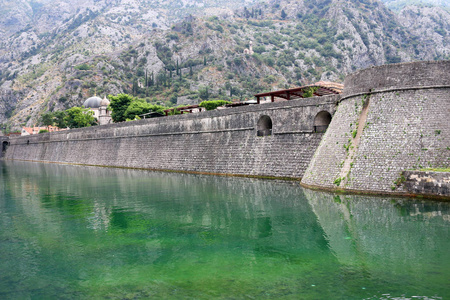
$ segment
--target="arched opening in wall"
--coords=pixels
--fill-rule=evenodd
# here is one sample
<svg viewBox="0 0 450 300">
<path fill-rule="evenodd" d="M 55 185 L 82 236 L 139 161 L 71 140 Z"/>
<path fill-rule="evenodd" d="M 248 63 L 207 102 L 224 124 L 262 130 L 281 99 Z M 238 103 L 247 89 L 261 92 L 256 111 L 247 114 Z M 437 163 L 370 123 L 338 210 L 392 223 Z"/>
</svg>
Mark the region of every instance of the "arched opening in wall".
<svg viewBox="0 0 450 300">
<path fill-rule="evenodd" d="M 6 151 L 9 144 L 7 141 L 4 141 L 2 144 L 2 152 L 5 152 Z"/>
<path fill-rule="evenodd" d="M 27 145 L 31 144 L 30 143 L 29 139 L 28 141 L 27 139 Z"/>
<path fill-rule="evenodd" d="M 264 115 L 259 118 L 257 125 L 257 136 L 270 136 L 272 133 L 272 121 L 270 117 L 266 115 Z"/>
<path fill-rule="evenodd" d="M 332 117 L 330 113 L 326 111 L 321 111 L 315 116 L 314 123 L 314 132 L 323 133 L 326 131 L 331 121 Z"/>
</svg>

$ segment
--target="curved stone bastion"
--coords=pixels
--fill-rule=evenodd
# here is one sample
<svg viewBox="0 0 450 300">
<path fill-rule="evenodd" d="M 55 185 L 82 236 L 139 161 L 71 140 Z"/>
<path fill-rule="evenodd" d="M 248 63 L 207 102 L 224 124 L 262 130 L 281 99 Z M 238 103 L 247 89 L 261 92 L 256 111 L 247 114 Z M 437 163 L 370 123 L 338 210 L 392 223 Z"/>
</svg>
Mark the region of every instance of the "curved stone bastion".
<svg viewBox="0 0 450 300">
<path fill-rule="evenodd" d="M 409 169 L 436 168 L 448 168 L 450 161 L 450 61 L 420 62 L 396 64 L 370 68 L 359 71 L 346 77 L 342 96 L 335 114 L 302 180 L 304 186 L 381 193 L 406 193 L 402 185 L 401 173 Z"/>
<path fill-rule="evenodd" d="M 10 139 L 4 158 L 8 159 L 118 167 L 215 174 L 265 177 L 298 178 L 302 177 L 324 133 L 323 132 L 335 110 L 339 95 L 254 105 L 196 113 L 179 115 L 106 125 L 19 137 Z"/>
</svg>

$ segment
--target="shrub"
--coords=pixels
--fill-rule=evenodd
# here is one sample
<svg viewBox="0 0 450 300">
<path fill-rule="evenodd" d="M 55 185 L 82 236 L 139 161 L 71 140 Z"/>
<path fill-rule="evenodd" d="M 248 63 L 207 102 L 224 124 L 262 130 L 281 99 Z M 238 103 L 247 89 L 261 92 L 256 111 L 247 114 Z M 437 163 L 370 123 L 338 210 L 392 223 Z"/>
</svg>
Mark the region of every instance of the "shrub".
<svg viewBox="0 0 450 300">
<path fill-rule="evenodd" d="M 232 103 L 230 101 L 220 100 L 213 100 L 209 101 L 204 101 L 199 104 L 200 107 L 204 107 L 207 110 L 213 110 L 220 106 L 221 106 Z"/>
<path fill-rule="evenodd" d="M 87 64 L 85 63 L 82 64 L 75 67 L 75 68 L 79 70 L 90 70 L 91 67 Z"/>
</svg>

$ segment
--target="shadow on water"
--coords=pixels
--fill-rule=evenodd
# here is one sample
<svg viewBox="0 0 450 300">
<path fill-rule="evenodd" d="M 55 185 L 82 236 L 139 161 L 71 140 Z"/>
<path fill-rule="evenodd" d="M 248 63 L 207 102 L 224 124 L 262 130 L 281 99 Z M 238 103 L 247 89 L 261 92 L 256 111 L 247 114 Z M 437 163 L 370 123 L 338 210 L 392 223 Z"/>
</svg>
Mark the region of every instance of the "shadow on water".
<svg viewBox="0 0 450 300">
<path fill-rule="evenodd" d="M 446 282 L 450 276 L 449 235 L 450 209 L 448 203 L 386 198 L 336 195 L 301 189 L 297 183 L 143 171 L 7 161 L 0 163 L 0 227 L 0 298 L 149 298 L 221 298 L 382 299 L 384 294 L 392 296 L 444 297 L 450 293 Z"/>
</svg>

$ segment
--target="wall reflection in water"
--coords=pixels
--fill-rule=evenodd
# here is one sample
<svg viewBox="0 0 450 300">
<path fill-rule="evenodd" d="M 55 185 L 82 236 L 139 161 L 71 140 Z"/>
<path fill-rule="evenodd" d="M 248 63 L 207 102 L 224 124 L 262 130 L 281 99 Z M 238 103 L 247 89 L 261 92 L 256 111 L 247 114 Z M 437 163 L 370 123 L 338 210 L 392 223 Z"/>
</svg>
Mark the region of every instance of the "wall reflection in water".
<svg viewBox="0 0 450 300">
<path fill-rule="evenodd" d="M 303 190 L 297 183 L 116 169 L 6 161 L 0 164 L 0 296 L 51 297 L 63 294 L 69 297 L 108 297 L 112 295 L 141 295 L 166 297 L 176 289 L 177 297 L 192 297 L 207 298 L 211 295 L 234 297 L 245 294 L 267 298 L 277 295 L 302 295 L 304 299 L 328 296 L 338 299 L 351 295 L 359 298 L 387 292 L 394 294 L 439 295 L 448 292 L 445 281 L 449 274 L 449 233 L 450 211 L 448 203 L 372 197 L 346 196 Z"/>
</svg>

